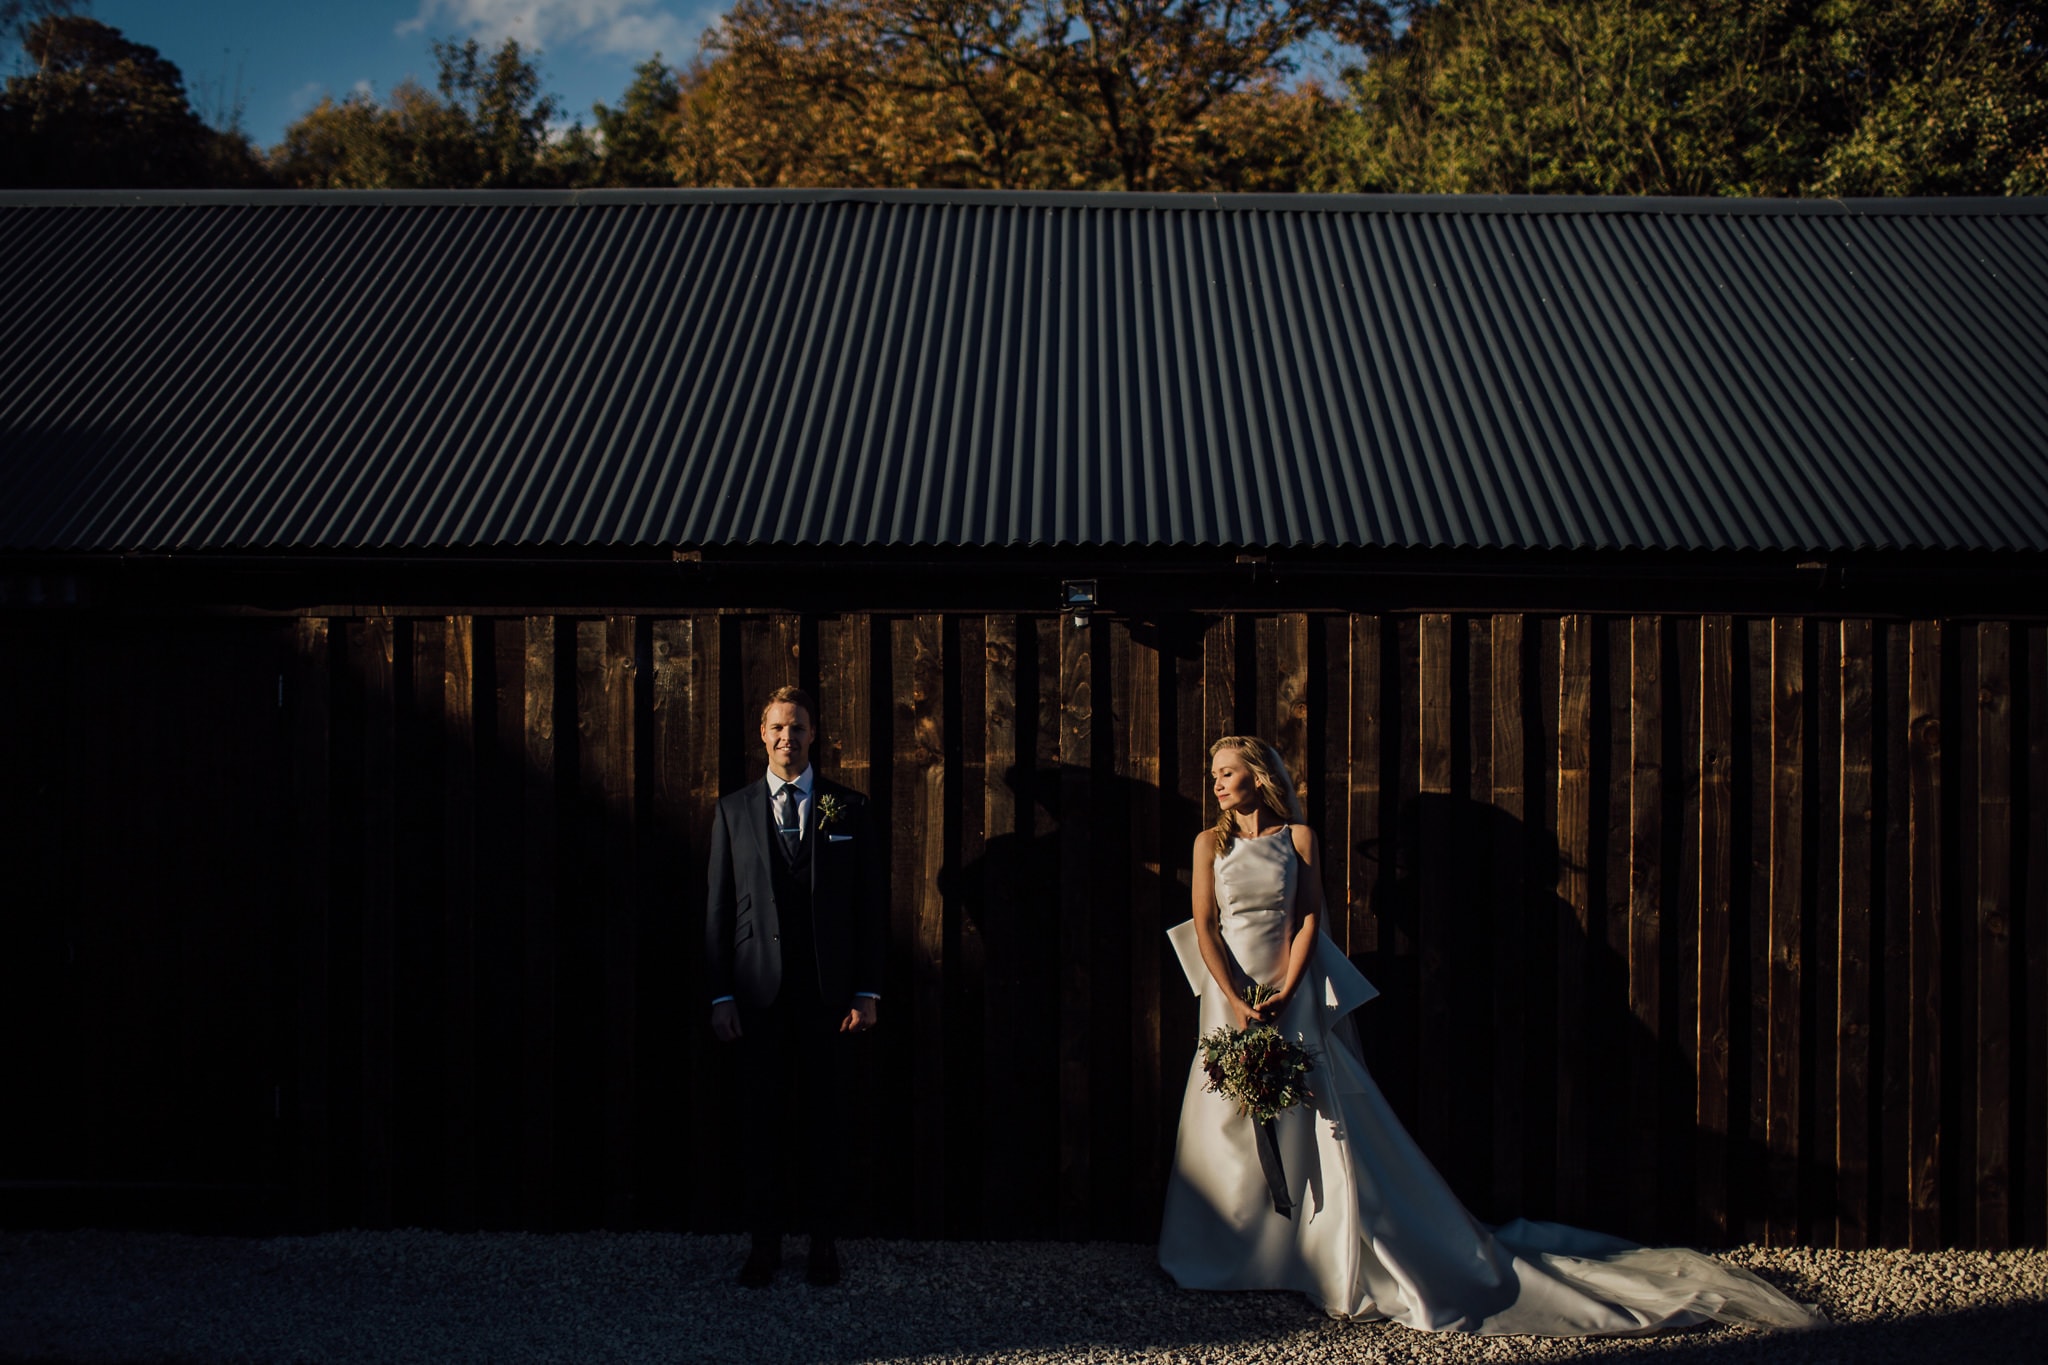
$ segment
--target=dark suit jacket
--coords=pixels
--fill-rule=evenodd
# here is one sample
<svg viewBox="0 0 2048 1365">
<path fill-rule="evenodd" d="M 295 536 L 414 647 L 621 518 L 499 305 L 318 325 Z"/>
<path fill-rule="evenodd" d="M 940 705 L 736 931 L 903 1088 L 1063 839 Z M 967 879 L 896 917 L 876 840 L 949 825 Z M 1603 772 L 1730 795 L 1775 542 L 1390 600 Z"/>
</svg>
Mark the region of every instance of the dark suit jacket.
<svg viewBox="0 0 2048 1365">
<path fill-rule="evenodd" d="M 882 887 L 882 863 L 869 804 L 864 795 L 815 775 L 804 835 L 811 843 L 812 918 L 820 999 L 833 1009 L 849 1006 L 856 991 L 880 994 L 885 955 L 886 909 Z M 733 995 L 744 1007 L 765 1008 L 777 999 L 785 971 L 801 970 L 804 964 L 783 962 L 770 859 L 782 857 L 771 841 L 765 777 L 721 798 L 716 807 L 711 841 L 705 941 L 711 999 Z M 818 829 L 820 797 L 831 795 L 846 812 L 826 829 Z"/>
</svg>

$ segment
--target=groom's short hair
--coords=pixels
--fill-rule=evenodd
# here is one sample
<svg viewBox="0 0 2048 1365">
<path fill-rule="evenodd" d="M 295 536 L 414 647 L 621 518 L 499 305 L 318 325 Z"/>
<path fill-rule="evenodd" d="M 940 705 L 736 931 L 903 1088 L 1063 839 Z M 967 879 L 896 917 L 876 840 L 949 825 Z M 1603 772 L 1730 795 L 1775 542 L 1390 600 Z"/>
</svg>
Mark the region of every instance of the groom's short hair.
<svg viewBox="0 0 2048 1365">
<path fill-rule="evenodd" d="M 774 705 L 785 703 L 802 708 L 813 729 L 817 729 L 819 725 L 819 714 L 815 703 L 809 693 L 797 686 L 790 685 L 780 687 L 772 691 L 764 702 L 761 715 L 761 723 L 765 724 L 767 710 Z"/>
</svg>

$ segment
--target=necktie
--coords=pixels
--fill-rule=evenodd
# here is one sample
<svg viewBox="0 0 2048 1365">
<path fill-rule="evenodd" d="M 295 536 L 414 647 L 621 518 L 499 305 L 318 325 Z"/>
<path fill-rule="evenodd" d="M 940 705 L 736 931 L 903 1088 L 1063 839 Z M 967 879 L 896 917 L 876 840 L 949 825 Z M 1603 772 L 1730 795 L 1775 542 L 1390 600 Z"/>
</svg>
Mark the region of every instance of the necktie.
<svg viewBox="0 0 2048 1365">
<path fill-rule="evenodd" d="M 781 787 L 776 796 L 776 818 L 779 840 L 786 860 L 793 863 L 798 855 L 801 837 L 801 829 L 797 801 L 797 792 L 792 783 Z"/>
</svg>

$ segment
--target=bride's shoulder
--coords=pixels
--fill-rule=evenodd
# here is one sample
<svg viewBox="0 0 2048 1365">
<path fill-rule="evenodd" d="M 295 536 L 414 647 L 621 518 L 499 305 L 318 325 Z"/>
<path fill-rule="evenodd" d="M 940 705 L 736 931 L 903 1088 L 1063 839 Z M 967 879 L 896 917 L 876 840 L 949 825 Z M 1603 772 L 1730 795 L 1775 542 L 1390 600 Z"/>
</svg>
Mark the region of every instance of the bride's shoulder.
<svg viewBox="0 0 2048 1365">
<path fill-rule="evenodd" d="M 1217 832 L 1213 827 L 1205 827 L 1196 834 L 1193 843 L 1192 854 L 1198 863 L 1218 857 Z"/>
</svg>

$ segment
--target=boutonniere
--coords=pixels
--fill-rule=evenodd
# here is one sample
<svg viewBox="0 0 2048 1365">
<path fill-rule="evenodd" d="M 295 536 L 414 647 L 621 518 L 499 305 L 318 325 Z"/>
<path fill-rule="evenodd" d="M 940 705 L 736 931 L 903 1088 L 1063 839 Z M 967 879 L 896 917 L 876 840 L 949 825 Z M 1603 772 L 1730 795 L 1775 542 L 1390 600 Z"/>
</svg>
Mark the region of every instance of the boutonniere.
<svg viewBox="0 0 2048 1365">
<path fill-rule="evenodd" d="M 820 829 L 826 829 L 839 822 L 846 814 L 846 805 L 830 794 L 821 794 L 817 800 L 818 825 Z"/>
</svg>

